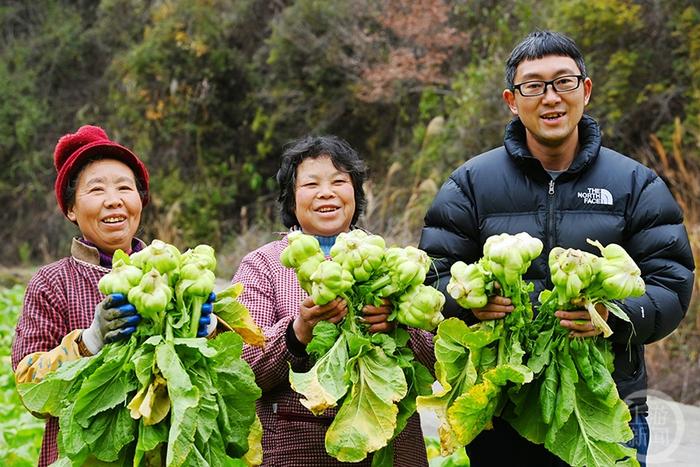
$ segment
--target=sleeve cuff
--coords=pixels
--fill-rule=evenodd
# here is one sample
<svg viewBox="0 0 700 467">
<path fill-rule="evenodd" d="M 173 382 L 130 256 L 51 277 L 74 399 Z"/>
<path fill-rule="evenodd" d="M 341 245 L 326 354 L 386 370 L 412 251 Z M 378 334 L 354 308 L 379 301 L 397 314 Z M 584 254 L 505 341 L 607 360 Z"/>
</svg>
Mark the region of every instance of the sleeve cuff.
<svg viewBox="0 0 700 467">
<path fill-rule="evenodd" d="M 89 357 L 94 355 L 87 347 L 84 342 L 82 336 L 82 331 L 78 336 L 75 342 L 77 345 L 78 352 L 81 357 Z"/>
<path fill-rule="evenodd" d="M 307 358 L 306 346 L 299 341 L 294 333 L 293 324 L 293 319 L 288 325 L 286 330 L 285 337 L 286 344 L 289 351 L 294 357 L 301 358 Z"/>
</svg>

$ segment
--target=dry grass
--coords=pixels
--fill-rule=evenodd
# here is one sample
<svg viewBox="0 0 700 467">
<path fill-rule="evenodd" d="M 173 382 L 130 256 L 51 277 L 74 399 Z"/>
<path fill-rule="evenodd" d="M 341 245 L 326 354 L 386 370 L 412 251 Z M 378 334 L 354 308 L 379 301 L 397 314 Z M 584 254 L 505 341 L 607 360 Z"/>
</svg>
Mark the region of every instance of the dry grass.
<svg viewBox="0 0 700 467">
<path fill-rule="evenodd" d="M 265 222 L 260 225 L 254 225 L 236 236 L 222 248 L 217 256 L 217 276 L 227 280 L 232 278 L 244 256 L 249 253 L 271 241 L 279 239 L 279 232 L 283 227 L 281 224 L 274 227 Z"/>
<path fill-rule="evenodd" d="M 696 280 L 694 292 L 690 307 L 684 320 L 676 331 L 666 338 L 646 347 L 646 358 L 649 376 L 649 387 L 666 393 L 676 400 L 681 402 L 700 405 L 700 283 Z M 643 161 L 663 176 L 684 212 L 686 224 L 697 267 L 700 263 L 700 184 L 696 183 L 700 176 L 700 154 L 697 147 L 686 147 L 683 142 L 684 129 L 679 119 L 676 119 L 673 133 L 669 141 L 665 144 L 655 135 L 650 136 L 650 148 L 643 150 L 640 156 Z"/>
<path fill-rule="evenodd" d="M 433 199 L 437 193 L 439 186 L 434 177 L 418 179 L 407 174 L 407 169 L 396 161 L 390 168 L 385 178 L 377 183 L 369 182 L 364 186 L 368 202 L 361 224 L 370 231 L 382 235 L 389 245 L 395 244 L 402 246 L 410 245 L 417 246 L 419 240 L 425 214 Z"/>
</svg>

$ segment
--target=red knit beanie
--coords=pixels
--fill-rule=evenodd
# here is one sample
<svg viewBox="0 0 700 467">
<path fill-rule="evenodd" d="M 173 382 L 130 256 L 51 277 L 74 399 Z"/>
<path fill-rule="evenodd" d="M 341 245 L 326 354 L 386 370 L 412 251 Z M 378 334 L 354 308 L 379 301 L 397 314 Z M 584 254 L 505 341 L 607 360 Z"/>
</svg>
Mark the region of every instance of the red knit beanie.
<svg viewBox="0 0 700 467">
<path fill-rule="evenodd" d="M 65 215 L 68 208 L 65 204 L 63 199 L 66 188 L 72 178 L 76 176 L 76 170 L 82 167 L 85 160 L 91 156 L 97 155 L 118 160 L 129 166 L 140 183 L 144 191 L 142 198 L 143 206 L 147 205 L 149 198 L 149 176 L 148 171 L 140 159 L 130 150 L 110 140 L 104 130 L 96 126 L 86 125 L 79 128 L 76 133 L 63 135 L 59 140 L 54 151 L 54 162 L 57 172 L 57 177 L 55 183 L 55 192 L 58 204 Z"/>
</svg>

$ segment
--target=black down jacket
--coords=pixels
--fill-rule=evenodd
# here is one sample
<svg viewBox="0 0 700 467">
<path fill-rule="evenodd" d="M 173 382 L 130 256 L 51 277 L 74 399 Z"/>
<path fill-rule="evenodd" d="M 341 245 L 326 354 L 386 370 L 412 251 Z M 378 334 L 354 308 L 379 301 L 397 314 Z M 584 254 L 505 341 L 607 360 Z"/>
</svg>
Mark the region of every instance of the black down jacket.
<svg viewBox="0 0 700 467">
<path fill-rule="evenodd" d="M 664 182 L 652 171 L 634 160 L 602 146 L 599 125 L 585 114 L 579 124 L 580 151 L 567 171 L 554 180 L 525 146 L 525 128 L 517 118 L 506 127 L 504 145 L 473 158 L 454 171 L 441 188 L 426 216 L 419 247 L 436 260 L 436 271 L 426 282 L 433 283 L 438 279 L 437 287 L 444 293 L 451 265 L 458 260 L 470 263 L 481 258 L 484 241 L 493 234 L 526 232 L 544 242 L 544 249 L 524 277 L 535 284 L 534 298 L 544 287 L 551 287 L 547 262 L 549 251 L 556 246 L 579 249 L 600 254 L 586 239 L 598 240 L 604 245 L 615 243 L 622 245 L 639 265 L 646 285 L 646 294 L 639 298 L 625 300 L 622 306 L 634 325 L 634 335 L 629 324 L 610 315 L 609 323 L 614 332 L 611 338 L 616 357 L 614 375 L 621 397 L 638 410 L 646 411 L 646 376 L 643 345 L 663 338 L 675 329 L 687 311 L 692 291 L 694 262 L 681 211 Z M 475 319 L 471 313 L 461 310 L 447 293 L 446 316 L 459 316 L 470 323 Z"/>
</svg>

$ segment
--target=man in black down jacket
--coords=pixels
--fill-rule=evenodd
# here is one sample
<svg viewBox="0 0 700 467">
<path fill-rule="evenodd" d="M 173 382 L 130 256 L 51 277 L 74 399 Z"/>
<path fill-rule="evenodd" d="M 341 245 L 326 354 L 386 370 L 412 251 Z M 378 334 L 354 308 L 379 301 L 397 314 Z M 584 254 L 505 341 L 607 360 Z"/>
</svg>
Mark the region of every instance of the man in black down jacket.
<svg viewBox="0 0 700 467">
<path fill-rule="evenodd" d="M 599 254 L 585 239 L 599 240 L 602 244 L 617 243 L 624 247 L 641 269 L 646 286 L 645 296 L 627 300 L 620 306 L 628 314 L 635 329 L 604 309 L 600 310 L 614 332 L 611 338 L 615 355 L 614 377 L 621 397 L 628 403 L 633 417 L 631 423 L 639 459 L 643 462 L 648 445 L 644 345 L 662 339 L 676 328 L 688 309 L 694 277 L 694 263 L 681 211 L 665 184 L 653 171 L 631 159 L 601 145 L 601 132 L 595 120 L 583 113 L 593 88 L 580 52 L 572 40 L 558 33 L 538 31 L 529 35 L 513 50 L 506 66 L 507 87 L 502 97 L 516 118 L 505 127 L 504 145 L 468 160 L 446 180 L 426 216 L 419 247 L 436 259 L 437 271 L 431 278 L 444 293 L 452 264 L 459 260 L 472 263 L 480 259 L 485 240 L 493 234 L 526 232 L 544 242 L 543 252 L 532 264 L 524 279 L 535 283 L 535 293 L 552 286 L 547 263 L 549 252 L 555 246 L 580 249 Z M 473 465 L 560 465 L 557 457 L 519 436 L 508 424 L 496 418 L 493 430 L 485 430 L 466 448 Z M 448 296 L 444 316 L 458 316 L 470 324 L 479 320 L 500 319 L 513 309 L 508 298 L 492 297 L 483 309 L 463 310 Z M 587 337 L 598 334 L 585 310 L 570 312 L 557 311 L 561 325 L 571 330 L 571 336 Z"/>
</svg>

